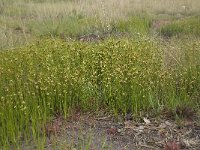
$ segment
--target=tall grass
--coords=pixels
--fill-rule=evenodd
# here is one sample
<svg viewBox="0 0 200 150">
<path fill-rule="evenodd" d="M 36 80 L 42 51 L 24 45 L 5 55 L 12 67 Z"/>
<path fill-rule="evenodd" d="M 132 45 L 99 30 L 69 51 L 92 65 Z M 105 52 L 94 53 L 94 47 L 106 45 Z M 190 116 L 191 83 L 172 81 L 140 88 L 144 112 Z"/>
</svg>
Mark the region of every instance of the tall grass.
<svg viewBox="0 0 200 150">
<path fill-rule="evenodd" d="M 186 106 L 194 109 L 199 107 L 200 68 L 198 59 L 200 54 L 200 44 L 198 41 L 188 45 L 184 44 L 181 48 L 184 55 L 180 60 L 182 65 L 173 61 L 167 62 L 164 56 L 168 54 L 161 49 L 156 42 L 149 39 L 131 40 L 124 39 L 118 40 L 111 39 L 99 44 L 92 43 L 70 42 L 66 43 L 59 40 L 44 40 L 30 46 L 24 48 L 11 51 L 2 51 L 0 54 L 0 93 L 1 97 L 0 106 L 0 145 L 5 149 L 16 148 L 20 148 L 20 142 L 25 140 L 28 145 L 32 140 L 39 146 L 43 147 L 45 142 L 45 124 L 57 111 L 67 117 L 71 109 L 78 108 L 84 111 L 95 111 L 101 109 L 105 109 L 116 115 L 120 113 L 125 114 L 128 112 L 132 112 L 136 115 L 141 113 L 160 112 L 164 109 L 175 110 L 177 106 Z"/>
</svg>

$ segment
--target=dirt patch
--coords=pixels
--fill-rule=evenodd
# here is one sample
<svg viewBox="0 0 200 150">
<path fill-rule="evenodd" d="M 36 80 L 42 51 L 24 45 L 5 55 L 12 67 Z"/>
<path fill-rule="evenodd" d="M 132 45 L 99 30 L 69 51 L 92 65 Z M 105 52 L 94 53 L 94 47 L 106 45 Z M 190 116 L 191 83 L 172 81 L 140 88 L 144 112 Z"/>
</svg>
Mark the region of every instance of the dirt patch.
<svg viewBox="0 0 200 150">
<path fill-rule="evenodd" d="M 154 20 L 152 24 L 153 29 L 157 30 L 161 28 L 161 27 L 171 23 L 173 21 L 168 19 L 166 20 Z"/>
<path fill-rule="evenodd" d="M 110 31 L 101 32 L 98 34 L 93 34 L 95 33 L 81 35 L 79 36 L 74 37 L 70 37 L 66 35 L 63 33 L 62 32 L 59 36 L 59 38 L 65 41 L 71 41 L 76 40 L 74 41 L 88 42 L 92 42 L 97 43 L 102 41 L 111 37 L 113 38 L 113 37 L 117 38 L 128 37 L 130 36 L 130 34 L 126 32 L 119 32 L 114 30 L 113 32 L 112 30 Z"/>
<path fill-rule="evenodd" d="M 95 42 L 103 40 L 103 37 L 99 35 L 91 34 L 87 34 L 89 35 L 84 35 L 77 38 L 78 40 L 86 42 Z"/>
<path fill-rule="evenodd" d="M 72 150 L 81 149 L 88 149 L 92 150 L 105 149 L 123 150 L 125 149 L 129 150 L 136 149 L 140 150 L 151 149 L 177 150 L 182 149 L 200 149 L 200 127 L 195 121 L 189 120 L 181 120 L 178 124 L 174 121 L 165 119 L 144 118 L 140 121 L 130 120 L 123 121 L 122 122 L 123 118 L 119 117 L 121 121 L 116 121 L 115 117 L 109 116 L 103 117 L 86 114 L 85 115 L 75 114 L 75 117 L 72 117 L 66 120 L 62 119 L 62 128 L 61 126 L 57 135 L 54 131 L 53 133 L 49 138 L 47 144 L 46 149 L 52 149 L 52 147 L 56 142 L 60 149 L 74 149 Z"/>
<path fill-rule="evenodd" d="M 77 37 L 78 42 L 79 41 L 86 42 L 97 42 L 102 41 L 110 37 L 112 37 L 119 38 L 128 36 L 128 34 L 126 33 L 114 31 L 109 31 L 107 32 L 103 32 L 98 35 L 94 34 L 90 34 L 84 35 Z"/>
</svg>

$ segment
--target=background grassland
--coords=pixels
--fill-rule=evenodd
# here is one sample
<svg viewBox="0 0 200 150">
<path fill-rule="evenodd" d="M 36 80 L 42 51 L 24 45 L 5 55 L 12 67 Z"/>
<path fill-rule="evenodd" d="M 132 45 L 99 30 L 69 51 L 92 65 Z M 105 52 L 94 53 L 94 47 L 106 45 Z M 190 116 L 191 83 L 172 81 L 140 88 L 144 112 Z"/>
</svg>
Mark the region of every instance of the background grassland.
<svg viewBox="0 0 200 150">
<path fill-rule="evenodd" d="M 101 35 L 105 33 L 127 32 L 133 34 L 141 32 L 147 34 L 152 33 L 151 28 L 155 19 L 169 19 L 170 22 L 177 19 L 200 14 L 199 9 L 200 5 L 198 0 L 181 0 L 177 1 L 173 0 L 153 0 L 149 1 L 143 0 L 126 0 L 122 1 L 118 0 L 107 0 L 109 1 L 101 0 L 83 0 L 85 1 L 77 0 L 73 1 L 69 0 L 61 0 L 57 1 L 49 0 L 19 0 L 15 1 L 11 0 L 2 0 L 0 3 L 0 27 L 1 39 L 0 48 L 13 48 L 22 45 L 27 44 L 41 36 L 57 36 L 61 35 L 65 37 L 71 37 L 76 38 L 83 35 L 90 34 Z M 162 33 L 166 31 L 171 29 L 162 29 Z M 177 28 L 172 25 L 174 27 L 165 27 L 168 28 Z"/>
</svg>

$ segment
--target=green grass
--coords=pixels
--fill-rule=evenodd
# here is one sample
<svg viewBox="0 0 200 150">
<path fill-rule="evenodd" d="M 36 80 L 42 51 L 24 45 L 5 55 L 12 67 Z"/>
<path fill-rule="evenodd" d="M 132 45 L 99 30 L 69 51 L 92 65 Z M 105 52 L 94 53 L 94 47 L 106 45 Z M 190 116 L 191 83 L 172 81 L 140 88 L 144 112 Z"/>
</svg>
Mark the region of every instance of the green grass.
<svg viewBox="0 0 200 150">
<path fill-rule="evenodd" d="M 97 111 L 103 108 L 116 115 L 120 113 L 124 114 L 131 112 L 136 115 L 142 113 L 158 113 L 165 109 L 176 110 L 176 107 L 187 106 L 195 110 L 199 107 L 200 68 L 198 59 L 200 55 L 200 43 L 197 41 L 188 45 L 183 43 L 182 50 L 184 57 L 180 59 L 181 63 L 174 63 L 174 65 L 167 65 L 174 62 L 165 62 L 164 58 L 165 54 L 157 43 L 149 39 L 131 40 L 125 39 L 117 40 L 111 39 L 99 44 L 92 43 L 70 42 L 66 43 L 59 40 L 44 40 L 29 46 L 19 49 L 0 52 L 0 93 L 1 97 L 0 106 L 0 144 L 5 149 L 11 149 L 10 145 L 20 148 L 20 143 L 23 139 L 27 144 L 33 140 L 38 145 L 43 145 L 39 139 L 43 137 L 45 143 L 45 133 L 43 129 L 47 121 L 57 112 L 62 113 L 66 118 L 69 114 L 69 111 L 78 108 L 84 111 Z"/>
<path fill-rule="evenodd" d="M 92 26 L 95 26 L 95 21 L 91 19 L 89 19 L 81 15 L 73 15 L 64 18 L 60 18 L 53 20 L 54 19 L 49 19 L 36 22 L 32 21 L 28 23 L 28 31 L 29 29 L 31 33 L 36 35 L 39 36 L 50 36 L 50 35 L 55 37 L 60 35 L 63 34 L 67 37 L 75 37 L 79 35 L 83 35 L 89 33 L 87 32 L 92 32 Z"/>
<path fill-rule="evenodd" d="M 160 28 L 161 35 L 168 36 L 166 37 L 177 36 L 177 35 L 180 36 L 189 35 L 200 36 L 200 18 L 198 17 L 191 17 L 189 18 L 183 19 L 175 21 L 164 26 Z"/>
<path fill-rule="evenodd" d="M 126 20 L 121 20 L 117 21 L 117 22 L 114 26 L 115 29 L 119 32 L 132 34 L 132 35 L 140 33 L 138 34 L 148 34 L 150 32 L 151 24 L 152 24 L 151 21 L 150 17 L 148 15 L 142 16 L 134 16 L 134 15 L 130 17 Z"/>
<path fill-rule="evenodd" d="M 4 18 L 0 18 L 0 24 L 2 24 L 2 28 L 0 28 L 0 32 L 2 33 L 0 48 L 2 49 L 4 48 L 15 47 L 23 45 L 32 41 L 36 38 L 38 39 L 42 37 L 52 37 L 71 38 L 75 39 L 80 37 L 84 35 L 95 35 L 100 37 L 105 38 L 109 35 L 111 36 L 127 34 L 131 36 L 140 34 L 144 34 L 148 35 L 150 32 L 151 23 L 151 19 L 147 15 L 142 17 L 136 16 L 129 17 L 126 19 L 116 21 L 108 22 L 102 22 L 101 18 L 98 17 L 94 18 L 89 18 L 82 14 L 78 14 L 75 12 L 70 15 L 66 16 L 59 16 L 56 18 L 47 17 L 47 18 L 35 21 L 36 20 L 31 19 L 27 21 L 23 21 L 21 18 L 21 22 L 14 20 L 10 18 L 6 20 Z"/>
</svg>

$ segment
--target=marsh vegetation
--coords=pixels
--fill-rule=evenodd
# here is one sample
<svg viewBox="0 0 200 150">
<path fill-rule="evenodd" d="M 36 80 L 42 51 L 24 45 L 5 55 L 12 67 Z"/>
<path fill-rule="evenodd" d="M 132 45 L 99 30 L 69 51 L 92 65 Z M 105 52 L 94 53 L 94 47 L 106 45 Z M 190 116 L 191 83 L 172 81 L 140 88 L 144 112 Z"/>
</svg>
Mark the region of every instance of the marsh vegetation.
<svg viewBox="0 0 200 150">
<path fill-rule="evenodd" d="M 0 0 L 0 103 L 0 148 L 5 149 L 21 149 L 25 145 L 35 145 L 37 149 L 44 149 L 48 138 L 49 134 L 55 134 L 60 125 L 58 117 L 66 120 L 78 112 L 81 114 L 90 113 L 96 116 L 102 111 L 113 116 L 117 121 L 121 115 L 125 121 L 127 114 L 138 120 L 144 117 L 160 118 L 164 117 L 175 121 L 185 119 L 192 120 L 197 127 L 200 122 L 198 117 L 200 102 L 200 59 L 200 2 L 196 0 L 154 0 L 146 1 L 130 0 L 118 1 L 110 0 L 105 1 L 93 0 L 58 1 L 48 0 Z M 79 149 L 91 149 L 89 141 Z M 52 128 L 48 126 L 53 120 L 57 125 Z M 77 148 L 74 144 L 68 149 Z"/>
</svg>

